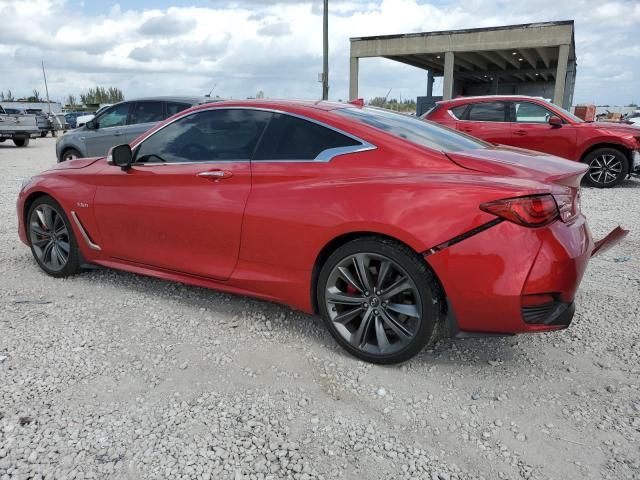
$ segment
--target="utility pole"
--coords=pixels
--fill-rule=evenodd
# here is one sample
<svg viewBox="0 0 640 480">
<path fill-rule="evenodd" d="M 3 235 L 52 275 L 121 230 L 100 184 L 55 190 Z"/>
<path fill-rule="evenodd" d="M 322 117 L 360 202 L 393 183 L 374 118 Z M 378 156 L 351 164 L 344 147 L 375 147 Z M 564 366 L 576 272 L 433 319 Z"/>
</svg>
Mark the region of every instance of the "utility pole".
<svg viewBox="0 0 640 480">
<path fill-rule="evenodd" d="M 49 115 L 51 115 L 51 108 L 49 96 L 48 88 L 45 70 L 44 66 L 44 62 L 42 60 L 42 68 L 45 86 L 46 96 L 48 105 Z"/>
<path fill-rule="evenodd" d="M 322 100 L 328 100 L 329 87 L 328 72 L 328 4 L 328 0 L 324 0 L 323 17 L 323 63 L 322 86 Z"/>
</svg>

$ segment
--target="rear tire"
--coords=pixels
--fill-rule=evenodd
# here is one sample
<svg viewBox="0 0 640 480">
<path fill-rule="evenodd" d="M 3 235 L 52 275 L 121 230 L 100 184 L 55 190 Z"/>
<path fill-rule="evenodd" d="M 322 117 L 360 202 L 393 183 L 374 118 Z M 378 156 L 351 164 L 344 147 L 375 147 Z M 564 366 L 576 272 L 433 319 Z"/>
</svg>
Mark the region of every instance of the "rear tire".
<svg viewBox="0 0 640 480">
<path fill-rule="evenodd" d="M 418 353 L 432 340 L 440 311 L 440 287 L 434 275 L 422 259 L 409 248 L 393 240 L 370 236 L 351 241 L 340 247 L 329 256 L 320 272 L 316 291 L 318 308 L 326 327 L 334 338 L 343 348 L 356 357 L 369 362 L 381 364 L 392 364 L 406 361 Z"/>
<path fill-rule="evenodd" d="M 82 155 L 76 149 L 72 148 L 67 148 L 69 149 L 64 150 L 62 154 L 61 155 L 60 162 L 62 162 L 75 159 L 82 158 Z"/>
<path fill-rule="evenodd" d="M 605 147 L 594 150 L 585 156 L 582 162 L 589 166 L 589 170 L 584 178 L 585 183 L 590 186 L 598 188 L 611 188 L 619 185 L 627 178 L 629 171 L 629 162 L 626 156 L 622 151 L 612 148 Z"/>
<path fill-rule="evenodd" d="M 51 276 L 60 278 L 74 275 L 80 271 L 80 256 L 76 240 L 70 223 L 61 206 L 52 198 L 48 196 L 43 196 L 36 199 L 27 212 L 26 221 L 26 228 L 32 253 L 37 263 L 44 272 Z"/>
<path fill-rule="evenodd" d="M 45 138 L 46 137 L 48 132 L 47 131 L 43 131 L 40 133 L 40 137 L 43 138 Z"/>
<path fill-rule="evenodd" d="M 15 138 L 14 137 L 13 142 L 17 147 L 27 147 L 29 144 L 29 138 Z"/>
</svg>

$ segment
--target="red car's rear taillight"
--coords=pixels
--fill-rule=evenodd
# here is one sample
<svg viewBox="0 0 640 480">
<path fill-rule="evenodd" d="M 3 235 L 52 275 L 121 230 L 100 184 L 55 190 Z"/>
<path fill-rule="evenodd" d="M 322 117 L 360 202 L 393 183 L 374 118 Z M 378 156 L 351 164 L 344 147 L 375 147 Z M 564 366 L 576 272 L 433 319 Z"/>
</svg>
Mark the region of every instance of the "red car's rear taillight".
<svg viewBox="0 0 640 480">
<path fill-rule="evenodd" d="M 511 222 L 528 227 L 538 227 L 546 225 L 556 220 L 559 216 L 559 212 L 557 204 L 552 195 L 548 194 L 538 195 L 510 198 L 485 203 L 480 205 L 480 209 Z"/>
<path fill-rule="evenodd" d="M 564 222 L 569 222 L 580 213 L 580 190 L 576 190 L 571 194 L 558 194 L 554 195 L 555 200 L 559 210 L 561 220 Z"/>
</svg>

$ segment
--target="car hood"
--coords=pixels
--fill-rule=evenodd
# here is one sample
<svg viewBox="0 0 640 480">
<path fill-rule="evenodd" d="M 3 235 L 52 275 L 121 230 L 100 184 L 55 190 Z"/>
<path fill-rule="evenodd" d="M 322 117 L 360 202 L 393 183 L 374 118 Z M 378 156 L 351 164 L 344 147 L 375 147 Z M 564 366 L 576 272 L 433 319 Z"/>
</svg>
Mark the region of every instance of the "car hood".
<svg viewBox="0 0 640 480">
<path fill-rule="evenodd" d="M 572 161 L 534 151 L 501 145 L 489 148 L 459 152 L 448 152 L 447 156 L 455 163 L 463 168 L 476 171 L 507 177 L 512 177 L 532 180 L 545 183 L 554 183 L 571 187 L 578 187 L 582 177 L 588 170 L 588 166 Z"/>
<path fill-rule="evenodd" d="M 599 122 L 587 122 L 583 123 L 575 124 L 576 127 L 583 129 L 594 129 L 602 132 L 606 132 L 613 135 L 627 136 L 631 135 L 637 137 L 640 133 L 640 131 L 637 126 L 619 123 Z"/>
<path fill-rule="evenodd" d="M 84 168 L 89 166 L 93 164 L 104 157 L 93 157 L 89 158 L 83 158 L 65 161 L 57 164 L 48 170 L 56 170 L 79 169 Z"/>
</svg>

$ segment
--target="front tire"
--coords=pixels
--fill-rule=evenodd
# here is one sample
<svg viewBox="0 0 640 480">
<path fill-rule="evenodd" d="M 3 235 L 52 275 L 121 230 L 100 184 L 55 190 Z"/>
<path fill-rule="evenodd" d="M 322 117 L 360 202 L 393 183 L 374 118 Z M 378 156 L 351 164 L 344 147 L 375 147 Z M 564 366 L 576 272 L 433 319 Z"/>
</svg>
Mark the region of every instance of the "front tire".
<svg viewBox="0 0 640 480">
<path fill-rule="evenodd" d="M 66 277 L 78 273 L 80 269 L 80 258 L 76 240 L 70 223 L 60 205 L 49 196 L 44 196 L 35 200 L 26 215 L 27 230 L 32 253 L 36 261 L 43 271 L 52 277 Z"/>
<path fill-rule="evenodd" d="M 73 148 L 67 148 L 62 154 L 60 160 L 60 162 L 62 162 L 75 159 L 82 158 L 82 156 L 79 151 Z"/>
<path fill-rule="evenodd" d="M 16 146 L 17 147 L 27 147 L 29 144 L 29 138 L 15 138 L 14 137 L 13 142 Z"/>
<path fill-rule="evenodd" d="M 629 171 L 629 163 L 627 157 L 622 151 L 612 148 L 598 148 L 584 157 L 583 162 L 589 166 L 589 170 L 584 178 L 587 185 L 598 188 L 610 188 L 620 185 L 628 175 Z"/>
<path fill-rule="evenodd" d="M 343 348 L 356 357 L 369 362 L 381 364 L 391 364 L 406 361 L 418 353 L 432 339 L 439 316 L 440 289 L 432 272 L 417 254 L 405 246 L 392 240 L 375 237 L 366 237 L 348 242 L 331 254 L 323 266 L 318 279 L 317 296 L 319 310 L 326 326 L 334 338 Z"/>
</svg>

